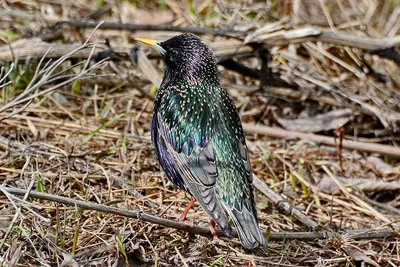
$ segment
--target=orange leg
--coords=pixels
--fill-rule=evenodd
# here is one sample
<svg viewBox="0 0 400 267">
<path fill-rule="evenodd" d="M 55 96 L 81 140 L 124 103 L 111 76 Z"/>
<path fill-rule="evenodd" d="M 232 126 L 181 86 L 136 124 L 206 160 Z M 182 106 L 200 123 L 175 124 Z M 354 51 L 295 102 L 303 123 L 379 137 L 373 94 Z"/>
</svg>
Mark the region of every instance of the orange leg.
<svg viewBox="0 0 400 267">
<path fill-rule="evenodd" d="M 218 237 L 215 227 L 216 224 L 214 220 L 212 218 L 210 221 L 210 230 L 212 234 L 214 239 L 218 239 Z"/>
<path fill-rule="evenodd" d="M 196 200 L 193 198 L 192 198 L 187 207 L 178 219 L 178 221 L 182 222 L 183 221 L 187 220 L 187 218 L 186 217 L 189 211 L 195 202 Z"/>
</svg>

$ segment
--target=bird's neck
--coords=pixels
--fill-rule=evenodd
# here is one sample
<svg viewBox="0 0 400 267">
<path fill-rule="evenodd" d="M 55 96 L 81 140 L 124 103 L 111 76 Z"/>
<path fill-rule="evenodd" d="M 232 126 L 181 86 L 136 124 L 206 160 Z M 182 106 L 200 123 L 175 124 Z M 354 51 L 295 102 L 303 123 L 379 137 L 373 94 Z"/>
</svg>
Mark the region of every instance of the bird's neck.
<svg viewBox="0 0 400 267">
<path fill-rule="evenodd" d="M 197 72 L 196 74 L 190 75 L 183 75 L 176 73 L 173 75 L 165 75 L 165 76 L 161 85 L 159 94 L 172 96 L 175 95 L 181 96 L 185 98 L 193 98 L 204 97 L 208 98 L 212 95 L 216 94 L 220 87 L 219 77 L 215 75 L 206 75 L 208 74 L 201 75 Z"/>
<path fill-rule="evenodd" d="M 210 57 L 206 57 L 206 59 L 199 54 L 194 53 L 187 59 L 175 62 L 166 62 L 165 69 L 165 79 L 168 80 L 194 81 L 198 81 L 203 79 L 210 80 L 210 82 L 219 82 L 219 75 L 216 63 L 214 58 Z"/>
</svg>

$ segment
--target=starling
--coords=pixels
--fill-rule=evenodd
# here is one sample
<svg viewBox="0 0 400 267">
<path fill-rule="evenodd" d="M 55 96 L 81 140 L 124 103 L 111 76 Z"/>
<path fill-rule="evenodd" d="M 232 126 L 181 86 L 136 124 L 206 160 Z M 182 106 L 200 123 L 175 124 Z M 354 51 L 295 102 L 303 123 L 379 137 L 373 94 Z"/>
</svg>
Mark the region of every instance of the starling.
<svg viewBox="0 0 400 267">
<path fill-rule="evenodd" d="M 231 239 L 232 229 L 228 221 L 228 216 L 232 219 L 242 245 L 246 248 L 253 248 L 259 245 L 266 246 L 267 242 L 258 226 L 257 215 L 252 187 L 252 174 L 250 160 L 241 122 L 234 105 L 225 90 L 221 88 L 216 60 L 211 50 L 196 36 L 192 34 L 183 34 L 161 42 L 145 38 L 136 38 L 136 40 L 154 48 L 162 54 L 165 64 L 165 75 L 154 102 L 154 113 L 152 121 L 151 132 L 152 139 L 158 159 L 162 168 L 171 182 L 191 195 L 202 207 L 212 219 L 211 226 L 217 224 L 227 237 Z M 193 200 L 183 214 L 184 219 L 194 200 Z"/>
</svg>

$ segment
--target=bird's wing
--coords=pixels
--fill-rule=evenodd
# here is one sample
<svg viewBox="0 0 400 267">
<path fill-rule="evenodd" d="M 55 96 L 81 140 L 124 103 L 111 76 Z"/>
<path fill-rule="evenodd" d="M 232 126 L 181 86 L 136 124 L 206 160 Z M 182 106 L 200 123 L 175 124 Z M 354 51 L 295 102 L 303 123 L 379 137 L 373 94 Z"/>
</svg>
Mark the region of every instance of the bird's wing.
<svg viewBox="0 0 400 267">
<path fill-rule="evenodd" d="M 193 183 L 208 187 L 215 185 L 217 174 L 218 176 L 217 169 L 215 162 L 215 158 L 214 149 L 211 143 L 204 139 L 200 143 L 196 143 L 195 139 L 192 135 L 186 136 L 182 133 L 178 134 L 179 136 L 172 134 L 167 124 L 163 122 L 161 115 L 157 114 L 157 123 L 158 135 L 167 146 L 167 149 L 171 154 L 175 160 L 176 166 L 181 173 L 185 174 L 185 178 Z M 174 137 L 179 139 L 179 145 L 176 145 L 176 141 Z"/>
<path fill-rule="evenodd" d="M 221 202 L 225 209 L 232 219 L 242 243 L 246 248 L 253 248 L 259 244 L 265 246 L 267 242 L 259 228 L 257 218 L 257 214 L 252 187 L 252 175 L 250 159 L 240 119 L 231 100 L 228 98 L 227 94 L 223 92 L 220 106 L 225 108 L 220 109 L 221 115 L 224 119 L 224 123 L 220 123 L 216 125 L 216 135 L 214 139 L 214 146 L 219 148 L 216 154 L 216 159 L 218 171 L 218 178 L 216 186 L 218 195 L 221 199 Z"/>
<path fill-rule="evenodd" d="M 251 163 L 249 159 L 249 155 L 246 143 L 244 137 L 242 136 L 238 142 L 238 147 L 240 155 L 242 160 L 243 166 L 246 171 L 246 176 L 249 183 L 252 183 L 253 179 L 252 180 Z"/>
<path fill-rule="evenodd" d="M 158 149 L 163 151 L 164 158 L 160 158 L 160 162 L 172 161 L 171 167 L 175 169 L 170 173 L 174 172 L 183 180 L 184 187 L 199 203 L 221 228 L 227 236 L 231 236 L 231 228 L 228 223 L 228 219 L 215 191 L 215 185 L 218 172 L 215 162 L 215 152 L 211 143 L 203 138 L 201 142 L 196 143 L 193 136 L 178 136 L 172 133 L 170 128 L 162 119 L 160 114 L 157 114 L 155 125 L 157 133 L 157 137 Z M 163 167 L 167 174 L 168 176 L 168 171 Z M 175 141 L 178 137 L 178 142 Z"/>
</svg>

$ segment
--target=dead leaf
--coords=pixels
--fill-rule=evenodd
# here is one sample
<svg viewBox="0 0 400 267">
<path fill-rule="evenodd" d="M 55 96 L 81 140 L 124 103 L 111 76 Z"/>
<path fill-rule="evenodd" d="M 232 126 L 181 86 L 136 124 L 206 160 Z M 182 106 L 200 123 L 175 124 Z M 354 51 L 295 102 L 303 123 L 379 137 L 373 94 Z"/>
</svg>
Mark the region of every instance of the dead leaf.
<svg viewBox="0 0 400 267">
<path fill-rule="evenodd" d="M 12 242 L 12 243 L 8 250 L 6 254 L 5 261 L 5 266 L 16 266 L 18 263 L 23 253 L 21 253 L 22 248 L 26 247 L 25 246 L 25 243 L 23 242 L 20 243 L 13 239 Z"/>
<path fill-rule="evenodd" d="M 291 120 L 293 119 L 284 119 L 278 118 L 277 120 L 285 129 L 290 130 L 304 132 L 317 132 L 331 130 L 343 125 L 350 121 L 352 117 L 353 112 L 349 109 L 342 109 L 340 110 L 336 110 L 323 114 L 318 115 L 314 117 L 302 118 Z"/>
<path fill-rule="evenodd" d="M 62 263 L 61 262 L 61 267 L 65 266 L 72 267 L 79 267 L 79 265 L 76 260 L 75 260 L 73 255 L 72 255 L 68 253 L 64 252 L 62 253 L 64 258 L 64 259 Z"/>
<path fill-rule="evenodd" d="M 68 99 L 62 94 L 56 91 L 56 92 L 53 93 L 54 100 L 58 103 L 62 105 L 62 104 L 66 104 L 68 103 Z"/>
<path fill-rule="evenodd" d="M 32 133 L 33 134 L 35 139 L 36 139 L 38 135 L 38 131 L 36 127 L 32 122 L 31 120 L 27 119 L 26 118 L 27 124 L 27 125 L 29 129 Z"/>
<path fill-rule="evenodd" d="M 342 248 L 345 253 L 349 256 L 357 263 L 364 263 L 364 266 L 366 262 L 367 263 L 374 266 L 379 267 L 381 266 L 367 256 L 362 253 L 363 252 L 358 251 L 355 249 L 347 246 Z M 357 265 L 358 267 L 358 264 Z"/>
</svg>

